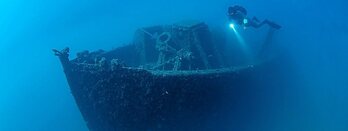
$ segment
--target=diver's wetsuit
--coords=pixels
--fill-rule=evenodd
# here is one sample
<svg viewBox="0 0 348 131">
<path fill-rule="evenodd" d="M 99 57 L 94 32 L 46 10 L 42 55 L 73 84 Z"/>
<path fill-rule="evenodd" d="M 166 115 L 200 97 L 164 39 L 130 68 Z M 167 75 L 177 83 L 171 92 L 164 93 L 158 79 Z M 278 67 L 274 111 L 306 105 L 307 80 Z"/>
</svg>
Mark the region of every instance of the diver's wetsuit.
<svg viewBox="0 0 348 131">
<path fill-rule="evenodd" d="M 272 22 L 268 20 L 267 19 L 261 22 L 261 23 L 254 20 L 255 19 L 249 20 L 248 18 L 248 23 L 247 23 L 243 25 L 247 27 L 251 26 L 255 28 L 258 28 L 264 25 L 265 24 L 267 24 L 272 27 L 276 29 L 280 29 L 281 27 L 281 26 Z"/>
<path fill-rule="evenodd" d="M 255 28 L 258 28 L 264 25 L 265 24 L 267 24 L 273 28 L 278 29 L 282 28 L 281 27 L 281 26 L 272 22 L 268 20 L 265 20 L 261 22 L 260 23 L 256 17 L 253 17 L 252 19 L 245 17 L 247 16 L 247 12 L 246 9 L 241 6 L 235 5 L 236 6 L 229 7 L 228 10 L 228 16 L 230 21 L 232 21 L 232 20 L 237 24 L 242 25 L 246 27 L 250 27 L 251 26 Z"/>
</svg>

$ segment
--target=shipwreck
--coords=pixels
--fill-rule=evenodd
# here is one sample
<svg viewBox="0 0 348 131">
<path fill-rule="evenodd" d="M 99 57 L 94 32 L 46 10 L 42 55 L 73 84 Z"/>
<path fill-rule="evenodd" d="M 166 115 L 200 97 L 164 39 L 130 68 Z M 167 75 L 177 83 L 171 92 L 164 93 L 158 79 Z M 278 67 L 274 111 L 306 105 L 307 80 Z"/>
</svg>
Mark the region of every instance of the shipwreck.
<svg viewBox="0 0 348 131">
<path fill-rule="evenodd" d="M 59 58 L 61 63 L 73 96 L 83 117 L 91 131 L 146 131 L 171 130 L 175 131 L 196 130 L 223 130 L 226 124 L 220 121 L 228 119 L 225 110 L 226 107 L 233 107 L 231 96 L 238 95 L 238 90 L 248 88 L 255 78 L 254 74 L 261 71 L 262 65 L 248 65 L 232 66 L 227 52 L 224 48 L 224 43 L 212 34 L 207 25 L 201 22 L 187 22 L 161 26 L 156 26 L 138 29 L 135 34 L 134 41 L 125 46 L 119 47 L 109 51 L 98 50 L 93 52 L 85 51 L 78 53 L 75 59 L 69 59 L 69 47 L 62 50 L 53 50 L 55 54 Z"/>
</svg>

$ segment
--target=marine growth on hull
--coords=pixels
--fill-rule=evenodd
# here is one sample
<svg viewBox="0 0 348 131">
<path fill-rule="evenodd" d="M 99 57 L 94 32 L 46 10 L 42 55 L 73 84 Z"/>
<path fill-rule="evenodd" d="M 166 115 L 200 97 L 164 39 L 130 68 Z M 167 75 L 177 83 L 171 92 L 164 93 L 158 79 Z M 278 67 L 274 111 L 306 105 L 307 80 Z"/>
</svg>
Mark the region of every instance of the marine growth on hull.
<svg viewBox="0 0 348 131">
<path fill-rule="evenodd" d="M 207 25 L 200 22 L 185 22 L 171 25 L 157 26 L 138 29 L 135 34 L 134 40 L 131 44 L 108 51 L 99 50 L 94 52 L 84 51 L 77 54 L 77 58 L 69 61 L 69 47 L 61 51 L 53 50 L 59 58 L 63 66 L 70 88 L 78 106 L 90 130 L 97 131 L 109 131 L 113 130 L 124 131 L 144 131 L 171 130 L 175 131 L 194 130 L 221 130 L 228 129 L 230 125 L 221 122 L 234 117 L 227 115 L 226 110 L 233 110 L 233 104 L 238 100 L 229 98 L 232 96 L 238 96 L 238 90 L 243 88 L 248 89 L 252 80 L 252 75 L 256 68 L 248 67 L 233 67 L 229 66 L 230 60 L 226 55 L 223 44 L 214 38 L 212 36 Z"/>
</svg>

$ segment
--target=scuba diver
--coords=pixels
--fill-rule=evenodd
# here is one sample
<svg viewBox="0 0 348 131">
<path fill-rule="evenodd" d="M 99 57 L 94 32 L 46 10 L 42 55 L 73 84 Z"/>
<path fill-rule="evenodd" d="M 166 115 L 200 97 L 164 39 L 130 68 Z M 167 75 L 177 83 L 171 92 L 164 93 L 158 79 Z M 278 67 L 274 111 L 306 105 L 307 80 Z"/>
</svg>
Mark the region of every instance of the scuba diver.
<svg viewBox="0 0 348 131">
<path fill-rule="evenodd" d="M 235 23 L 239 25 L 243 25 L 245 27 L 250 27 L 258 28 L 266 24 L 275 29 L 280 29 L 281 27 L 281 26 L 275 23 L 268 20 L 267 19 L 261 22 L 255 17 L 251 18 L 253 19 L 247 18 L 247 11 L 244 7 L 236 5 L 235 6 L 229 7 L 228 10 L 228 16 L 229 20 L 234 22 Z"/>
</svg>

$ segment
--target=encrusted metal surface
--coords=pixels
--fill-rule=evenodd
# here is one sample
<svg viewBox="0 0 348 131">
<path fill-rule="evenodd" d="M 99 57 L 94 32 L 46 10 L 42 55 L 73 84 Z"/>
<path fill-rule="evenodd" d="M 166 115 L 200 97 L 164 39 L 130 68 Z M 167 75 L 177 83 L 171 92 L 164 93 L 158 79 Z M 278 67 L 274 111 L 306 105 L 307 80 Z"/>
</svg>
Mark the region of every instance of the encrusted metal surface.
<svg viewBox="0 0 348 131">
<path fill-rule="evenodd" d="M 78 54 L 76 59 L 69 60 L 69 49 L 67 48 L 61 51 L 54 50 L 55 54 L 60 58 L 73 95 L 82 114 L 90 130 L 97 131 L 111 131 L 115 130 L 124 131 L 142 131 L 171 130 L 175 131 L 194 130 L 213 130 L 218 128 L 220 123 L 211 121 L 224 119 L 225 114 L 221 110 L 220 106 L 226 106 L 225 100 L 234 93 L 236 88 L 242 88 L 248 85 L 249 76 L 253 71 L 253 67 L 249 66 L 245 67 L 226 67 L 222 63 L 219 53 L 211 40 L 208 28 L 204 23 L 196 23 L 187 25 L 177 24 L 166 26 L 158 26 L 147 28 L 139 29 L 136 34 L 135 40 L 132 44 L 106 52 L 101 50 L 93 52 L 84 51 Z"/>
</svg>

